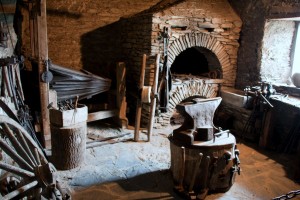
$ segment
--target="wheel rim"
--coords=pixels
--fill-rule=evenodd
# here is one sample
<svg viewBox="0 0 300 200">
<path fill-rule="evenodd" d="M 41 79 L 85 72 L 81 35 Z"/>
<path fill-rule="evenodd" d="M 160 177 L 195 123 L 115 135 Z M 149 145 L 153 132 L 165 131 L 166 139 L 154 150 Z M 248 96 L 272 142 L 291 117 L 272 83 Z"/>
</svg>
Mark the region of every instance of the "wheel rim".
<svg viewBox="0 0 300 200">
<path fill-rule="evenodd" d="M 2 155 L 0 159 L 0 169 L 4 170 L 16 176 L 20 177 L 21 180 L 19 185 L 12 191 L 10 191 L 1 198 L 6 199 L 11 199 L 17 197 L 33 197 L 35 198 L 43 196 L 52 198 L 54 192 L 56 195 L 56 199 L 62 199 L 60 194 L 57 195 L 56 186 L 56 180 L 54 180 L 53 174 L 56 170 L 52 164 L 48 162 L 43 152 L 23 127 L 12 119 L 6 116 L 0 116 L 0 148 L 5 156 Z M 7 163 L 1 160 L 2 157 L 7 157 L 11 159 L 12 163 Z"/>
</svg>

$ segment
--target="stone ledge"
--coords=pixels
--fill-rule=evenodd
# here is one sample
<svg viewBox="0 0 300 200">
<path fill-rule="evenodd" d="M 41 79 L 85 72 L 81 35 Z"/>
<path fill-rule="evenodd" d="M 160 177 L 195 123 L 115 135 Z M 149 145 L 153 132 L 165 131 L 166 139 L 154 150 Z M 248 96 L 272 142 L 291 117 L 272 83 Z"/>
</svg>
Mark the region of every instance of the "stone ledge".
<svg viewBox="0 0 300 200">
<path fill-rule="evenodd" d="M 272 95 L 270 98 L 271 100 L 286 104 L 300 110 L 300 99 L 299 97 L 295 97 L 291 96 L 290 97 L 283 95 Z"/>
<path fill-rule="evenodd" d="M 300 97 L 300 88 L 294 87 L 296 86 L 284 85 L 275 85 L 277 84 L 273 85 L 273 86 L 277 92 L 279 92 L 285 94 L 291 95 L 296 97 Z"/>
</svg>

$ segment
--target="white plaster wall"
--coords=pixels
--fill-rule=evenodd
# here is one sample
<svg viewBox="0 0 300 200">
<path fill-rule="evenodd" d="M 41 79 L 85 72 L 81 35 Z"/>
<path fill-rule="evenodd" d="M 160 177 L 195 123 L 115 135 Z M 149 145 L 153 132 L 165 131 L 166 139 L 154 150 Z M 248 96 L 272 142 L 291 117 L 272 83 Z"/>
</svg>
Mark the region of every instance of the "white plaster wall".
<svg viewBox="0 0 300 200">
<path fill-rule="evenodd" d="M 283 83 L 283 84 L 287 83 L 290 76 L 291 70 L 291 61 L 290 57 L 294 32 L 295 28 L 295 24 L 293 21 L 279 20 L 271 20 L 266 22 L 265 27 L 262 50 L 261 67 L 260 73 L 262 81 L 266 81 L 274 83 L 274 82 L 279 83 Z"/>
</svg>

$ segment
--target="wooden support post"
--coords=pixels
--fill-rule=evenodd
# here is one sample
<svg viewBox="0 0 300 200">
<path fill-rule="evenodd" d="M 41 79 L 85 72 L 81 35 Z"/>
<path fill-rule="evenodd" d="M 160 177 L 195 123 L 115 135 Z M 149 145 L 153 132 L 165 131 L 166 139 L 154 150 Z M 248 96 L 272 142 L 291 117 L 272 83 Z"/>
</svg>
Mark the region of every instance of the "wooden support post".
<svg viewBox="0 0 300 200">
<path fill-rule="evenodd" d="M 46 67 L 45 63 L 48 59 L 48 50 L 47 29 L 46 8 L 46 0 L 41 0 L 40 3 L 40 13 L 36 13 L 36 25 L 38 25 L 34 27 L 34 32 L 37 33 L 37 44 L 38 42 L 37 49 L 38 47 L 37 53 L 39 77 L 40 100 L 41 105 L 42 129 L 44 136 L 44 138 L 50 139 L 50 124 L 49 111 L 47 107 L 49 103 L 49 84 L 44 82 L 42 82 L 41 77 L 42 73 L 46 71 Z"/>
<path fill-rule="evenodd" d="M 118 114 L 118 124 L 123 128 L 127 128 L 128 126 L 128 120 L 126 116 L 126 110 L 127 106 L 126 97 L 126 67 L 124 62 L 119 62 L 117 65 L 116 73 L 117 81 L 117 92 L 116 96 L 117 100 L 117 108 L 119 109 Z"/>
<path fill-rule="evenodd" d="M 134 140 L 137 141 L 139 140 L 139 136 L 140 122 L 141 118 L 142 106 L 141 94 L 138 94 L 139 97 L 137 101 L 136 116 L 135 123 Z M 142 89 L 144 85 L 145 74 L 146 62 L 146 58 L 147 60 L 146 54 L 143 54 L 142 65 L 140 75 L 140 80 L 139 87 L 140 91 Z"/>
<path fill-rule="evenodd" d="M 153 129 L 153 125 L 154 121 L 156 106 L 156 100 L 157 92 L 158 80 L 159 68 L 160 56 L 161 55 L 157 54 L 156 59 L 156 63 L 155 67 L 154 78 L 152 88 L 151 102 L 150 115 L 148 126 L 148 141 L 150 141 Z"/>
</svg>

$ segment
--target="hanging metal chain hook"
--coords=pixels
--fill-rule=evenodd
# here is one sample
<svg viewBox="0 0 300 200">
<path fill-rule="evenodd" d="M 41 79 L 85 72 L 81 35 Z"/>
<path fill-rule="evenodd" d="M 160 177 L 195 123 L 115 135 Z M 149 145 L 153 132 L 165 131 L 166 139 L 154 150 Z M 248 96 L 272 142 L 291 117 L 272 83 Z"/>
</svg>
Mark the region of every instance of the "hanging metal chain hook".
<svg viewBox="0 0 300 200">
<path fill-rule="evenodd" d="M 291 191 L 288 193 L 284 195 L 279 196 L 272 199 L 273 200 L 282 200 L 291 199 L 299 195 L 300 195 L 300 190 L 294 190 L 296 191 Z"/>
</svg>

